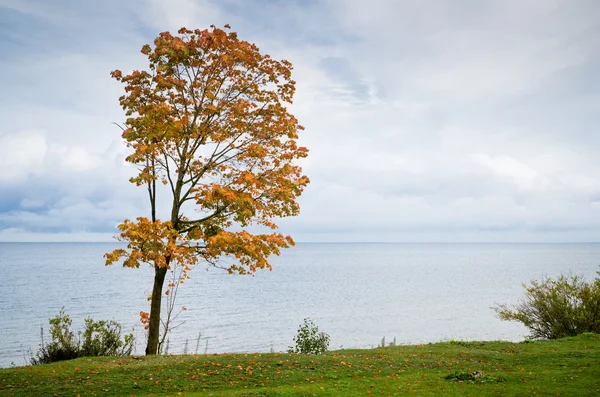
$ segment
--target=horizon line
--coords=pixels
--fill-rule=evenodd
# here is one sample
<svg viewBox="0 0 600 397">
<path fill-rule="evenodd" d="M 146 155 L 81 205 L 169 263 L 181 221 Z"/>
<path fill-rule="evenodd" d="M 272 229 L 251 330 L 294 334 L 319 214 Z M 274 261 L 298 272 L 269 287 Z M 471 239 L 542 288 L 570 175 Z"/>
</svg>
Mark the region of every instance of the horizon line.
<svg viewBox="0 0 600 397">
<path fill-rule="evenodd" d="M 296 244 L 523 244 L 599 244 L 600 241 L 499 241 L 416 241 L 297 241 Z M 113 241 L 0 241 L 0 244 L 114 244 L 125 244 L 125 242 Z"/>
</svg>

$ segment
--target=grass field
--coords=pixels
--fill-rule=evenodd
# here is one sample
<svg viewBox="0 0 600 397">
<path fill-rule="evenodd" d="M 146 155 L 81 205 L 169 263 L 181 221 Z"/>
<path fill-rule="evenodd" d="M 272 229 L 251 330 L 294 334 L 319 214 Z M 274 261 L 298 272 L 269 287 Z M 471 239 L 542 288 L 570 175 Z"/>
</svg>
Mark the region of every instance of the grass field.
<svg viewBox="0 0 600 397">
<path fill-rule="evenodd" d="M 367 350 L 340 350 L 317 356 L 270 353 L 266 354 L 239 354 L 106 358 L 85 358 L 41 366 L 0 369 L 0 396 L 141 396 L 145 395 L 164 396 L 410 396 L 600 396 L 600 334 L 585 334 L 576 337 L 557 340 L 516 343 L 504 342 L 451 342 L 422 345 L 390 347 Z"/>
</svg>

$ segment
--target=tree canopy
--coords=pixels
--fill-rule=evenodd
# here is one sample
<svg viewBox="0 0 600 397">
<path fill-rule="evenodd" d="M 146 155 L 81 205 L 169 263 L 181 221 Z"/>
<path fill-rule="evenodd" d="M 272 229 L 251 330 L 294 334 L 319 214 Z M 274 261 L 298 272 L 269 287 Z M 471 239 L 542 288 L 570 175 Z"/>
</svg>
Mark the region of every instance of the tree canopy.
<svg viewBox="0 0 600 397">
<path fill-rule="evenodd" d="M 256 45 L 240 40 L 227 24 L 224 29 L 196 30 L 181 28 L 176 36 L 166 32 L 160 34 L 152 45 L 144 45 L 141 52 L 148 57 L 148 70 L 136 70 L 126 75 L 117 69 L 110 74 L 125 86 L 125 94 L 119 98 L 126 115 L 122 137 L 132 151 L 126 159 L 140 170 L 130 181 L 147 189 L 149 202 L 149 216 L 125 221 L 119 225 L 119 239 L 128 243 L 126 247 L 106 254 L 106 265 L 121 261 L 127 267 L 138 267 L 145 262 L 155 269 L 150 313 L 141 313 L 149 328 L 148 355 L 157 353 L 161 305 L 166 272 L 176 266 L 181 267 L 184 279 L 192 267 L 200 261 L 218 265 L 224 256 L 233 260 L 224 267 L 231 273 L 252 274 L 258 269 L 271 269 L 268 258 L 293 244 L 292 238 L 275 231 L 277 218 L 297 215 L 299 211 L 298 198 L 309 181 L 295 161 L 307 156 L 307 149 L 297 144 L 298 134 L 303 128 L 288 110 L 295 91 L 295 83 L 291 78 L 292 64 L 286 60 L 278 61 L 260 52 Z M 170 211 L 163 220 L 157 215 L 166 196 Z M 266 233 L 252 233 L 252 224 L 271 229 Z"/>
</svg>

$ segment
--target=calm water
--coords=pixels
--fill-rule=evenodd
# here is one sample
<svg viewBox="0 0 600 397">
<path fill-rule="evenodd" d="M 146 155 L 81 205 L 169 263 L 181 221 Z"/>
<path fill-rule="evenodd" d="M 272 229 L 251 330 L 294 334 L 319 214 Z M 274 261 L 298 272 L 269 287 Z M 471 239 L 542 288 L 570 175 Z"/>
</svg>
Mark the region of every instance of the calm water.
<svg viewBox="0 0 600 397">
<path fill-rule="evenodd" d="M 254 277 L 229 275 L 221 270 L 199 266 L 192 273 L 192 277 L 180 290 L 178 302 L 189 309 L 178 318 L 179 327 L 169 336 L 171 353 L 182 353 L 187 338 L 189 353 L 195 352 L 198 334 L 203 333 L 198 352 L 286 351 L 303 317 L 311 317 L 320 328 L 331 335 L 331 348 L 376 346 L 384 335 L 389 342 L 395 337 L 398 343 L 420 343 L 451 339 L 478 340 L 500 339 L 520 340 L 528 333 L 523 326 L 499 321 L 490 307 L 497 303 L 515 303 L 522 295 L 521 283 L 544 276 L 553 276 L 569 271 L 592 279 L 600 268 L 600 244 L 300 244 L 272 261 L 273 272 L 263 271 Z M 2 272 L 2 292 L 0 296 L 0 366 L 24 365 L 27 349 L 38 350 L 40 328 L 64 306 L 74 320 L 74 328 L 78 329 L 87 315 L 97 319 L 115 319 L 138 335 L 137 353 L 144 351 L 144 333 L 138 321 L 140 310 L 149 310 L 145 294 L 151 288 L 152 270 L 148 268 L 138 270 L 104 266 L 102 254 L 114 248 L 114 244 L 6 244 L 0 244 L 0 268 Z"/>
</svg>

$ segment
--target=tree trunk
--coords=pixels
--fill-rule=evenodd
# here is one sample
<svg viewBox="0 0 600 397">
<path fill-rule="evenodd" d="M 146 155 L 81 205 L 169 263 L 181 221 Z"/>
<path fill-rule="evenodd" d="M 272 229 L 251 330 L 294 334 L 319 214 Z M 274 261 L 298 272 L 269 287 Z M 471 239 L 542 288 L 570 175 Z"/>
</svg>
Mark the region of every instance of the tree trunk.
<svg viewBox="0 0 600 397">
<path fill-rule="evenodd" d="M 155 273 L 153 289 L 151 299 L 150 320 L 149 324 L 148 343 L 145 351 L 146 355 L 154 355 L 158 354 L 158 350 L 160 331 L 161 302 L 162 298 L 162 291 L 167 270 L 167 267 L 155 267 Z"/>
</svg>

